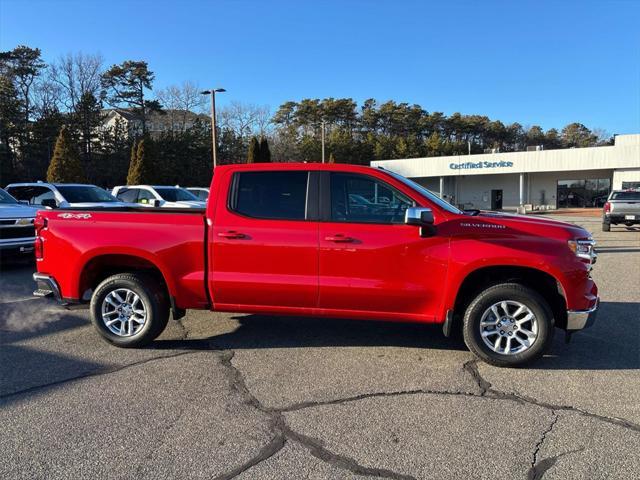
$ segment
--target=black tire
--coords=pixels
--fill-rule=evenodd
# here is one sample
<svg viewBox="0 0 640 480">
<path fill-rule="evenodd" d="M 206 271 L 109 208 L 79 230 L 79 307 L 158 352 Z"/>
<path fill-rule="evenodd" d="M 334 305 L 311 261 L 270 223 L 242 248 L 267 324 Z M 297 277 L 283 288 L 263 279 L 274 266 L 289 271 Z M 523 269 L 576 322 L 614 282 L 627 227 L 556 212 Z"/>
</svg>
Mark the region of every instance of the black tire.
<svg viewBox="0 0 640 480">
<path fill-rule="evenodd" d="M 463 333 L 465 344 L 474 354 L 487 363 L 501 367 L 517 367 L 525 365 L 539 359 L 548 349 L 552 341 L 554 330 L 554 320 L 552 312 L 547 301 L 534 290 L 518 283 L 502 283 L 490 287 L 480 292 L 468 306 L 464 316 L 463 325 Z M 538 335 L 529 348 L 519 353 L 506 354 L 493 351 L 484 342 L 481 335 L 480 322 L 485 311 L 495 304 L 503 301 L 511 301 L 518 302 L 524 305 L 535 315 L 538 331 Z"/>
<path fill-rule="evenodd" d="M 607 232 L 609 232 L 611 227 L 610 223 L 606 222 L 603 222 L 602 225 L 602 231 Z"/>
<path fill-rule="evenodd" d="M 632 222 L 627 222 L 626 221 L 625 226 L 629 227 L 633 227 L 634 223 Z"/>
<path fill-rule="evenodd" d="M 118 347 L 129 348 L 141 347 L 148 344 L 160 335 L 165 328 L 169 319 L 170 305 L 167 292 L 153 276 L 141 274 L 123 273 L 109 277 L 99 284 L 92 296 L 90 306 L 91 321 L 98 332 L 106 341 Z M 143 303 L 146 311 L 146 319 L 139 331 L 130 336 L 121 336 L 109 330 L 102 318 L 102 305 L 108 295 L 115 290 L 127 288 L 139 296 Z"/>
</svg>

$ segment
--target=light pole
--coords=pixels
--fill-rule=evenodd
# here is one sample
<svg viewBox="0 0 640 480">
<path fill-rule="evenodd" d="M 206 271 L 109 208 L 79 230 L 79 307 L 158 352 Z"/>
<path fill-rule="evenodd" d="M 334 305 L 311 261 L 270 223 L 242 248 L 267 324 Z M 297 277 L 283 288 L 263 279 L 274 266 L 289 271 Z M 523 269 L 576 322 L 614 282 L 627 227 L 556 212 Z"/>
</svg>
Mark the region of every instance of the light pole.
<svg viewBox="0 0 640 480">
<path fill-rule="evenodd" d="M 212 144 L 213 166 L 214 171 L 217 164 L 217 149 L 216 126 L 215 99 L 215 93 L 221 93 L 227 91 L 223 88 L 214 88 L 216 89 L 206 90 L 201 92 L 202 95 L 211 95 L 211 111 L 212 133 Z"/>
<path fill-rule="evenodd" d="M 321 127 L 322 127 L 321 132 L 321 136 L 322 154 L 322 163 L 325 163 L 325 122 L 324 118 L 321 122 Z"/>
</svg>

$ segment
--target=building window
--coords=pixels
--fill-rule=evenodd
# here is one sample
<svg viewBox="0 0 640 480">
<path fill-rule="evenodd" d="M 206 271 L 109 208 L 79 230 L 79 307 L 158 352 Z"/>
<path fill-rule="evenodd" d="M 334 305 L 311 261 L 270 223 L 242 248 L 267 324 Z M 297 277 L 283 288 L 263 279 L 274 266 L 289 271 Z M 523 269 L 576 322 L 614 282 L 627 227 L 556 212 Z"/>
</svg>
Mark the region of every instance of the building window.
<svg viewBox="0 0 640 480">
<path fill-rule="evenodd" d="M 557 208 L 599 208 L 603 206 L 610 192 L 611 186 L 611 180 L 607 178 L 602 179 L 561 180 L 557 182 Z"/>
</svg>

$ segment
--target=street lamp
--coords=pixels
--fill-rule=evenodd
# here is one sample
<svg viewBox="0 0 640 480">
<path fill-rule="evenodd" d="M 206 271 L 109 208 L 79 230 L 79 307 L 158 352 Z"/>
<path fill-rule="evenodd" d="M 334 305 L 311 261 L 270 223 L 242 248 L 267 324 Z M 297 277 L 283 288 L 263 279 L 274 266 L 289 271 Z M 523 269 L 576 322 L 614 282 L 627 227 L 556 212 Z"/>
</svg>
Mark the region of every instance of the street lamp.
<svg viewBox="0 0 640 480">
<path fill-rule="evenodd" d="M 217 150 L 216 127 L 215 99 L 215 93 L 221 93 L 227 91 L 223 88 L 214 88 L 216 89 L 206 90 L 201 92 L 202 95 L 211 95 L 211 111 L 212 133 L 212 141 L 213 169 L 215 170 L 217 163 Z"/>
</svg>

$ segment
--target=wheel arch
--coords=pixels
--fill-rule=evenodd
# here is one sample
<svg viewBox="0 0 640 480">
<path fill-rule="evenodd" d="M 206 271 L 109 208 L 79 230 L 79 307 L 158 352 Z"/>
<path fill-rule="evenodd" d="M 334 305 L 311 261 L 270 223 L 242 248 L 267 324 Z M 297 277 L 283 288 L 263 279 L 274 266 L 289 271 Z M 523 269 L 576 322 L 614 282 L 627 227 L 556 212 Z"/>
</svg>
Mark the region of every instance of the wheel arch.
<svg viewBox="0 0 640 480">
<path fill-rule="evenodd" d="M 494 265 L 478 268 L 467 273 L 460 283 L 451 308 L 454 321 L 457 327 L 469 303 L 483 290 L 493 285 L 510 282 L 519 283 L 536 291 L 547 301 L 553 313 L 556 327 L 565 328 L 567 323 L 567 308 L 566 295 L 560 281 L 551 273 L 529 266 L 503 265 Z"/>
<path fill-rule="evenodd" d="M 80 271 L 78 285 L 78 298 L 85 301 L 87 292 L 94 290 L 101 282 L 110 276 L 120 273 L 144 273 L 155 278 L 166 291 L 171 299 L 174 294 L 174 289 L 170 277 L 162 266 L 154 259 L 144 255 L 128 253 L 110 253 L 102 252 L 94 255 L 87 259 L 82 266 Z"/>
</svg>

